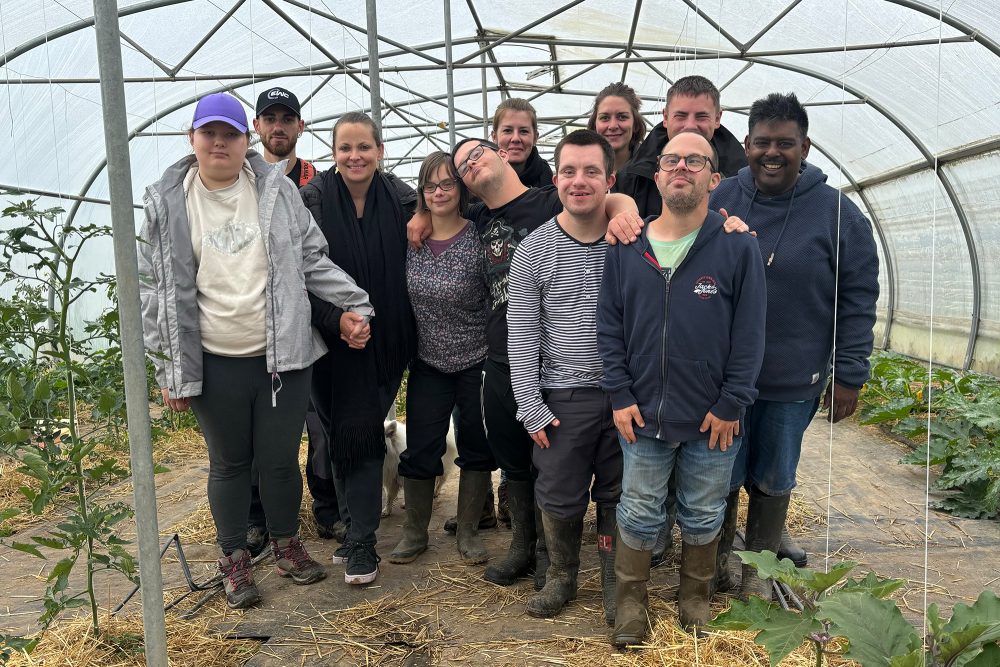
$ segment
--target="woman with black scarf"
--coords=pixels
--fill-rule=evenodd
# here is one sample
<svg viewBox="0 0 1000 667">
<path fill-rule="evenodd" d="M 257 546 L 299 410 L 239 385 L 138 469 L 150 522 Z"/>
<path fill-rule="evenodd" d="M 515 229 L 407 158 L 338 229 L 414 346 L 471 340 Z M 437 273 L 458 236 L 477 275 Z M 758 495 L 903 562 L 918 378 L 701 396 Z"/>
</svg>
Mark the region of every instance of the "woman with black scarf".
<svg viewBox="0 0 1000 667">
<path fill-rule="evenodd" d="M 381 477 L 385 453 L 384 420 L 400 386 L 402 376 L 416 349 L 415 326 L 406 287 L 406 243 L 405 224 L 411 213 L 404 210 L 396 186 L 376 168 L 385 151 L 375 123 L 364 113 L 351 112 L 342 116 L 333 127 L 333 148 L 337 168 L 317 177 L 302 189 L 302 196 L 330 245 L 330 258 L 367 290 L 376 313 L 370 324 L 370 342 L 359 350 L 364 334 L 352 336 L 354 316 L 318 299 L 312 299 L 312 323 L 322 332 L 330 352 L 313 366 L 313 400 L 330 436 L 334 475 L 346 505 L 347 537 L 334 554 L 334 563 L 346 563 L 345 582 L 362 585 L 376 580 L 379 559 L 375 546 L 381 508 Z"/>
<path fill-rule="evenodd" d="M 502 102 L 496 109 L 493 118 L 491 140 L 507 152 L 509 164 L 514 168 L 523 184 L 528 187 L 542 187 L 552 184 L 553 173 L 549 165 L 539 154 L 535 144 L 538 138 L 537 116 L 534 108 L 527 100 L 520 98 L 511 98 Z"/>
</svg>

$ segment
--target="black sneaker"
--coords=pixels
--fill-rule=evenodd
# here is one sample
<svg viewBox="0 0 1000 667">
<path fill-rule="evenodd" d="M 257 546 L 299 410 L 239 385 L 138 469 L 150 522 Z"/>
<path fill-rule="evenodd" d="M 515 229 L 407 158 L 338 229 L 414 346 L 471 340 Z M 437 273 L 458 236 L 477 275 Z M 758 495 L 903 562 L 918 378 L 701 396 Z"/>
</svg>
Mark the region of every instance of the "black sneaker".
<svg viewBox="0 0 1000 667">
<path fill-rule="evenodd" d="M 218 559 L 218 569 L 223 578 L 224 589 L 228 606 L 234 609 L 245 609 L 259 602 L 261 597 L 254 581 L 250 555 L 248 551 L 240 549 Z"/>
<path fill-rule="evenodd" d="M 250 525 L 247 530 L 247 536 L 246 540 L 247 548 L 250 554 L 251 558 L 256 558 L 270 544 L 269 533 L 266 527 Z"/>
<path fill-rule="evenodd" d="M 331 560 L 335 564 L 346 564 L 352 548 L 351 543 L 345 541 L 336 549 Z"/>
<path fill-rule="evenodd" d="M 376 554 L 375 545 L 370 543 L 356 543 L 351 546 L 347 561 L 347 566 L 345 572 L 345 583 L 350 584 L 367 584 L 373 582 L 378 574 L 378 564 L 381 558 Z"/>
</svg>

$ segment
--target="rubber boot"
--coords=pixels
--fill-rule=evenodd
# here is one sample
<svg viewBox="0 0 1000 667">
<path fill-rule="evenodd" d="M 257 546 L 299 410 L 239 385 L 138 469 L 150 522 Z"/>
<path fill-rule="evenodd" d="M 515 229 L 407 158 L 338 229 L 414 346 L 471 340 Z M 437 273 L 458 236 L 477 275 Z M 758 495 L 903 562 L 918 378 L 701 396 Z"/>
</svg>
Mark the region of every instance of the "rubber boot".
<svg viewBox="0 0 1000 667">
<path fill-rule="evenodd" d="M 512 585 L 518 579 L 527 575 L 534 563 L 534 547 L 536 538 L 533 487 L 533 480 L 521 481 L 508 480 L 508 500 L 512 523 L 512 534 L 510 546 L 506 558 L 498 563 L 490 565 L 485 571 L 483 577 L 487 581 L 504 586 Z"/>
<path fill-rule="evenodd" d="M 729 566 L 737 526 L 740 490 L 738 489 L 726 497 L 726 506 L 723 524 L 720 531 L 716 564 L 716 573 L 713 583 L 712 592 L 728 592 L 735 587 Z"/>
<path fill-rule="evenodd" d="M 746 550 L 756 552 L 768 551 L 776 552 L 779 545 L 788 507 L 790 496 L 767 496 L 755 488 L 750 489 L 746 536 Z M 745 563 L 742 568 L 742 579 L 739 594 L 740 599 L 745 600 L 752 595 L 768 600 L 773 599 L 770 579 L 763 579 L 758 576 L 756 569 Z"/>
<path fill-rule="evenodd" d="M 480 517 L 483 500 L 487 495 L 487 490 L 491 488 L 491 473 L 487 471 L 473 471 L 461 470 L 459 483 L 457 523 L 456 525 L 457 547 L 463 562 L 470 564 L 481 564 L 488 560 L 488 552 L 479 534 Z"/>
<path fill-rule="evenodd" d="M 779 546 L 776 553 L 779 559 L 787 558 L 793 561 L 796 567 L 803 568 L 808 565 L 808 555 L 804 549 L 794 542 L 787 529 L 787 527 L 783 527 Z"/>
<path fill-rule="evenodd" d="M 403 528 L 403 537 L 390 554 L 389 559 L 390 563 L 403 564 L 412 562 L 428 548 L 428 527 L 432 511 L 435 479 L 418 480 L 404 477 L 403 481 L 406 509 L 406 519 Z"/>
<path fill-rule="evenodd" d="M 479 517 L 478 528 L 483 529 L 495 528 L 498 524 L 494 506 L 494 498 L 492 484 L 492 480 L 487 490 L 487 494 L 483 504 L 482 511 Z M 456 534 L 457 530 L 457 515 L 446 519 L 443 527 L 445 532 L 449 534 Z"/>
<path fill-rule="evenodd" d="M 498 521 L 509 528 L 511 525 L 510 515 L 508 503 L 507 482 L 506 478 L 502 478 L 500 483 L 497 488 L 497 501 L 496 514 Z"/>
<path fill-rule="evenodd" d="M 539 618 L 550 618 L 556 616 L 565 605 L 577 597 L 577 582 L 580 563 L 580 552 L 583 524 L 583 517 L 566 521 L 557 519 L 540 511 L 550 563 L 547 569 L 545 586 L 527 602 L 526 612 L 531 616 Z"/>
<path fill-rule="evenodd" d="M 612 644 L 620 648 L 643 643 L 649 627 L 648 614 L 648 596 L 647 583 L 649 579 L 651 551 L 632 550 L 621 538 L 620 533 L 617 537 L 615 561 L 616 588 L 615 593 L 616 615 L 614 629 L 612 635 Z"/>
<path fill-rule="evenodd" d="M 541 511 L 536 504 L 534 513 L 535 521 L 536 537 L 535 550 L 534 573 L 534 587 L 536 591 L 540 591 L 544 588 L 546 581 L 546 574 L 547 570 L 550 565 L 550 560 L 547 546 L 545 536 L 544 524 Z"/>
<path fill-rule="evenodd" d="M 671 474 L 668 484 L 668 493 L 664 503 L 665 523 L 658 534 L 651 561 L 651 568 L 657 568 L 670 558 L 673 548 L 673 530 L 676 523 L 677 506 L 676 487 L 676 468 Z"/>
<path fill-rule="evenodd" d="M 710 606 L 711 592 L 711 585 L 716 572 L 716 563 L 720 539 L 718 535 L 710 543 L 703 545 L 693 545 L 686 541 L 682 541 L 682 552 L 678 601 L 678 609 L 680 624 L 687 631 L 697 633 L 711 618 Z"/>
<path fill-rule="evenodd" d="M 616 512 L 617 504 L 597 504 L 597 530 L 598 534 L 597 543 L 600 563 L 601 586 L 605 621 L 609 626 L 613 626 L 615 621 L 615 589 L 616 585 L 615 568 L 615 558 L 617 523 Z"/>
</svg>

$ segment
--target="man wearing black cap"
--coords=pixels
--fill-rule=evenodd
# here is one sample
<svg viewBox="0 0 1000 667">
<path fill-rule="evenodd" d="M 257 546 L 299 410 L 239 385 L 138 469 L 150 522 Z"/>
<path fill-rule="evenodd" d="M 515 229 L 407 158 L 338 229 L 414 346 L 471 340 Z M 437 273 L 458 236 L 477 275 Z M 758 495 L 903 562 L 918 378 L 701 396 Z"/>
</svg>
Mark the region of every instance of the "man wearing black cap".
<svg viewBox="0 0 1000 667">
<path fill-rule="evenodd" d="M 299 188 L 309 182 L 316 173 L 316 169 L 310 162 L 296 157 L 295 146 L 304 129 L 304 122 L 301 118 L 300 104 L 296 96 L 288 90 L 278 87 L 274 87 L 264 91 L 258 96 L 253 124 L 254 128 L 261 140 L 264 158 L 271 163 L 287 160 L 285 170 L 286 174 Z"/>
<path fill-rule="evenodd" d="M 262 91 L 257 100 L 253 126 L 260 138 L 265 160 L 271 164 L 286 160 L 285 174 L 298 187 L 305 185 L 317 172 L 310 162 L 295 156 L 296 144 L 305 127 L 300 115 L 300 104 L 296 96 L 286 89 L 275 87 Z M 341 519 L 327 451 L 327 438 L 311 405 L 305 419 L 309 443 L 306 467 L 306 480 L 313 499 L 313 510 L 319 536 L 325 539 L 336 537 L 343 539 L 344 525 Z M 268 544 L 268 532 L 254 470 L 247 540 L 248 549 L 254 557 Z"/>
</svg>

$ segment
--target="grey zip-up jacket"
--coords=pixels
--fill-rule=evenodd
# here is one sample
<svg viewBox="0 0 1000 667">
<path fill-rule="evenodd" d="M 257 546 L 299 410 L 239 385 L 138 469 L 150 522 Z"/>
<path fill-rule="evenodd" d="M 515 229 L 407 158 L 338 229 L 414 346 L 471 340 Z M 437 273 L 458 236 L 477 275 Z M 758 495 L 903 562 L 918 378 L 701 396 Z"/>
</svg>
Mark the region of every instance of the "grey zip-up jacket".
<svg viewBox="0 0 1000 667">
<path fill-rule="evenodd" d="M 327 242 L 305 206 L 295 185 L 277 168 L 252 150 L 246 156 L 255 174 L 260 226 L 268 261 L 266 289 L 266 363 L 268 372 L 276 373 L 308 367 L 327 351 L 322 339 L 311 326 L 308 291 L 344 309 L 371 317 L 375 314 L 365 291 L 327 257 Z M 154 364 L 158 386 L 168 389 L 172 399 L 201 395 L 203 377 L 202 348 L 196 284 L 197 265 L 192 246 L 183 183 L 196 157 L 188 155 L 167 169 L 159 181 L 147 187 L 144 198 L 145 220 L 139 239 L 139 279 L 145 346 Z"/>
</svg>

